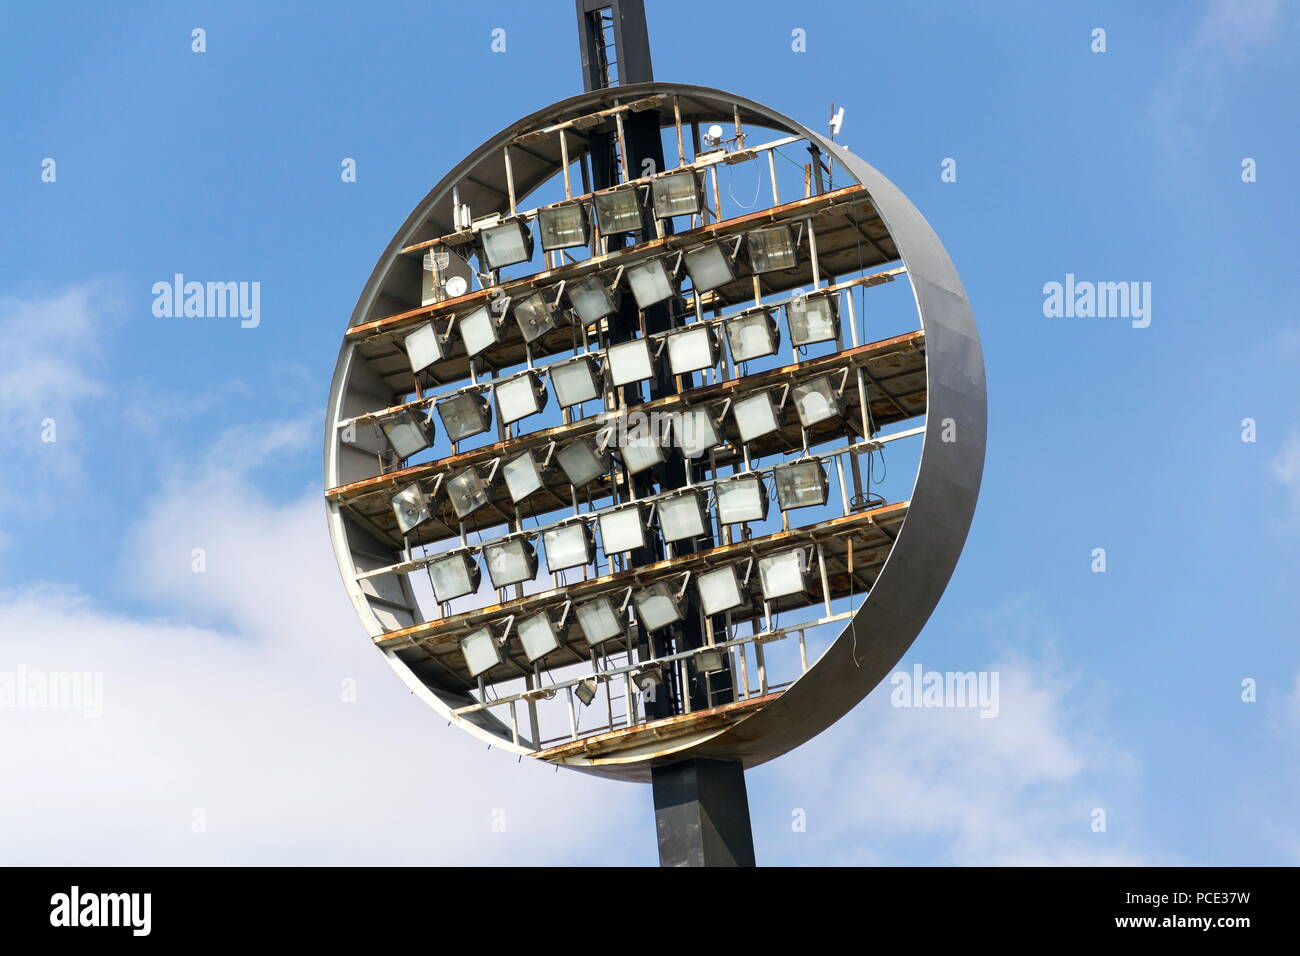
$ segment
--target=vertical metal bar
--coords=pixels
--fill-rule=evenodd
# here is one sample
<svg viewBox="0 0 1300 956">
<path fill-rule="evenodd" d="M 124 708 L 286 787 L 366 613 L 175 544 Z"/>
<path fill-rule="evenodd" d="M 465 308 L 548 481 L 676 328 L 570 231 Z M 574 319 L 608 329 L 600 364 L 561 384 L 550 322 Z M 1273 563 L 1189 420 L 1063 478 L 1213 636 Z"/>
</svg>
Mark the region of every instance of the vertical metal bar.
<svg viewBox="0 0 1300 956">
<path fill-rule="evenodd" d="M 517 211 L 516 198 L 513 170 L 510 148 L 506 145 L 503 149 L 509 201 L 510 215 L 515 215 Z"/>
<path fill-rule="evenodd" d="M 615 114 L 616 126 L 616 137 L 618 145 L 622 182 L 630 181 L 628 154 L 624 128 L 623 113 L 620 111 Z"/>
<path fill-rule="evenodd" d="M 780 203 L 779 196 L 778 183 L 775 160 L 775 150 L 769 149 L 767 153 L 772 192 L 772 202 L 774 206 Z"/>
<path fill-rule="evenodd" d="M 570 165 L 570 159 L 567 144 L 567 136 L 563 128 L 559 133 L 561 156 L 563 166 L 564 186 L 566 199 L 571 199 L 572 195 Z"/>
</svg>

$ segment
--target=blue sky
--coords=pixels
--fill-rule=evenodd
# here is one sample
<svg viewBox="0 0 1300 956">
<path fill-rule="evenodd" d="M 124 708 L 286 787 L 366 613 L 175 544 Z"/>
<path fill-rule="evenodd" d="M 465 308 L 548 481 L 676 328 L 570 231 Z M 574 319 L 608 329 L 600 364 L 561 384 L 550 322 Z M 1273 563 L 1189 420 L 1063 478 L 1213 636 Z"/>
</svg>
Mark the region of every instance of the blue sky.
<svg viewBox="0 0 1300 956">
<path fill-rule="evenodd" d="M 571 3 L 365 4 L 12 4 L 0 13 L 0 196 L 8 239 L 0 266 L 0 668 L 104 669 L 106 713 L 93 724 L 55 712 L 0 710 L 0 742 L 30 772 L 0 813 L 0 860 L 134 862 L 402 860 L 653 863 L 649 793 L 490 755 L 410 699 L 371 650 L 342 593 L 324 537 L 318 432 L 340 336 L 366 278 L 396 228 L 442 173 L 501 126 L 580 89 Z M 984 341 L 990 396 L 988 464 L 975 526 L 945 599 L 901 666 L 1002 673 L 1000 718 L 890 708 L 885 687 L 814 744 L 748 775 L 758 854 L 763 863 L 1173 862 L 1235 864 L 1300 862 L 1297 531 L 1300 527 L 1300 322 L 1295 282 L 1297 191 L 1298 11 L 1277 1 L 1124 4 L 752 2 L 743 7 L 650 0 L 656 77 L 729 89 L 821 128 L 832 101 L 847 109 L 841 141 L 900 185 L 938 231 L 966 283 Z M 153 317 L 151 288 L 173 276 L 262 282 L 262 324 Z M 1045 317 L 1043 285 L 1065 278 L 1152 283 L 1152 321 Z M 409 844 L 393 847 L 390 813 L 415 800 L 432 814 Z M 515 813 L 505 835 L 480 826 L 483 806 Z M 187 566 L 198 545 L 213 564 L 201 579 Z M 341 680 L 357 681 L 357 704 L 338 703 Z M 543 814 L 519 789 L 570 809 Z M 344 157 L 357 159 L 358 182 L 339 180 Z M 190 51 L 192 28 L 207 30 L 207 52 Z M 807 53 L 791 51 L 793 29 L 807 30 Z M 1107 810 L 1107 832 L 1092 832 L 1092 809 Z M 1093 548 L 1106 549 L 1107 572 L 1091 571 Z M 40 441 L 43 419 L 56 420 L 57 442 Z M 1242 159 L 1256 160 L 1257 182 L 1242 182 Z M 943 159 L 956 159 L 957 181 L 940 180 Z M 506 29 L 506 53 L 489 49 L 496 27 Z M 1245 678 L 1257 681 L 1257 702 L 1241 701 Z M 1091 51 L 1093 29 L 1106 30 L 1106 52 Z M 56 160 L 57 181 L 41 181 L 44 158 Z M 1256 421 L 1257 441 L 1242 441 L 1244 418 Z M 104 796 L 85 811 L 72 792 Z"/>
</svg>

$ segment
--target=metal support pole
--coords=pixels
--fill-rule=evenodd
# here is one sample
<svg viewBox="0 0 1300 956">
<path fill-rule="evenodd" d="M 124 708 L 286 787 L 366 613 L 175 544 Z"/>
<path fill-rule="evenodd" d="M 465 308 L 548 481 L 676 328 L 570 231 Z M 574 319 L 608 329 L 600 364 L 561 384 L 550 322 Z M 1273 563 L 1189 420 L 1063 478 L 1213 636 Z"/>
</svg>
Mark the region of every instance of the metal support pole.
<svg viewBox="0 0 1300 956">
<path fill-rule="evenodd" d="M 660 864 L 667 867 L 704 866 L 728 867 L 756 865 L 743 768 L 740 762 L 699 758 L 651 768 Z"/>
</svg>

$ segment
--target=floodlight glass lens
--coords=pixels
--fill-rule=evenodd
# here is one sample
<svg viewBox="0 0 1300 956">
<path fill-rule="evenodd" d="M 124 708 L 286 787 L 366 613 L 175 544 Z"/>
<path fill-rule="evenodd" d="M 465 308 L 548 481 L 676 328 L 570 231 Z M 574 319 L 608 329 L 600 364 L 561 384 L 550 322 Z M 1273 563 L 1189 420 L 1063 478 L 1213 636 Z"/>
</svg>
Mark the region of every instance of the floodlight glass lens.
<svg viewBox="0 0 1300 956">
<path fill-rule="evenodd" d="M 621 447 L 622 457 L 625 465 L 630 473 L 635 474 L 665 462 L 665 457 L 662 436 L 657 433 L 630 439 Z"/>
<path fill-rule="evenodd" d="M 653 259 L 631 267 L 627 271 L 628 280 L 638 307 L 643 309 L 672 297 L 674 290 L 665 263 L 662 259 Z"/>
<path fill-rule="evenodd" d="M 600 513 L 599 519 L 602 548 L 606 554 L 620 553 L 645 546 L 645 526 L 642 512 L 639 507 L 634 506 Z"/>
<path fill-rule="evenodd" d="M 760 273 L 792 268 L 797 264 L 797 255 L 792 232 L 788 226 L 781 225 L 752 231 L 746 236 L 751 263 L 755 272 Z"/>
<path fill-rule="evenodd" d="M 685 266 L 695 291 L 704 292 L 721 286 L 733 281 L 736 277 L 730 258 L 720 244 L 711 244 L 686 253 L 684 259 Z"/>
<path fill-rule="evenodd" d="M 436 406 L 448 435 L 449 441 L 456 442 L 489 430 L 491 423 L 491 415 L 490 408 L 478 392 L 465 392 L 440 402 Z"/>
<path fill-rule="evenodd" d="M 383 422 L 381 427 L 392 448 L 399 458 L 405 459 L 430 446 L 430 438 L 425 424 L 414 414 L 408 411 L 400 414 Z"/>
<path fill-rule="evenodd" d="M 598 224 L 602 233 L 606 235 L 642 229 L 641 202 L 638 188 L 620 190 L 597 194 L 594 200 Z"/>
<path fill-rule="evenodd" d="M 537 566 L 535 551 L 525 539 L 514 539 L 483 547 L 490 578 L 494 587 L 501 588 L 535 578 Z"/>
<path fill-rule="evenodd" d="M 546 393 L 535 373 L 529 372 L 502 381 L 493 389 L 502 423 L 509 424 L 531 415 L 539 413 L 544 408 Z"/>
<path fill-rule="evenodd" d="M 667 338 L 667 348 L 671 371 L 675 376 L 712 367 L 716 364 L 716 347 L 714 335 L 708 326 L 697 326 L 669 334 Z"/>
<path fill-rule="evenodd" d="M 537 292 L 527 296 L 513 306 L 513 312 L 517 323 L 526 342 L 533 342 L 552 329 L 559 327 L 554 309 L 541 293 Z"/>
<path fill-rule="evenodd" d="M 648 341 L 644 339 L 634 339 L 608 347 L 606 354 L 610 380 L 615 387 L 652 378 L 654 374 L 653 361 Z"/>
<path fill-rule="evenodd" d="M 413 372 L 418 372 L 443 358 L 441 341 L 434 324 L 430 321 L 405 337 L 403 341 Z"/>
<path fill-rule="evenodd" d="M 465 553 L 456 553 L 432 562 L 429 566 L 429 573 L 436 600 L 441 603 L 472 593 L 478 586 L 477 575 L 473 573 L 478 569 L 472 564 L 472 560 Z"/>
<path fill-rule="evenodd" d="M 746 361 L 775 353 L 779 346 L 779 333 L 770 312 L 763 310 L 739 316 L 724 323 L 733 359 L 737 362 Z"/>
<path fill-rule="evenodd" d="M 670 218 L 674 216 L 694 214 L 700 212 L 701 193 L 698 179 L 693 170 L 686 170 L 656 178 L 652 183 L 652 192 L 655 217 L 661 219 Z"/>
<path fill-rule="evenodd" d="M 549 376 L 560 406 L 568 407 L 599 398 L 601 394 L 601 390 L 593 360 L 586 356 L 557 363 L 548 366 Z"/>
<path fill-rule="evenodd" d="M 825 504 L 827 500 L 828 488 L 827 476 L 819 459 L 811 459 L 777 467 L 774 471 L 778 501 L 781 510 L 785 510 Z"/>
<path fill-rule="evenodd" d="M 838 328 L 836 301 L 830 296 L 823 295 L 814 297 L 800 297 L 793 300 L 784 307 L 793 345 L 799 346 L 836 339 Z"/>
<path fill-rule="evenodd" d="M 486 487 L 475 469 L 471 468 L 458 474 L 447 482 L 447 493 L 457 516 L 462 519 L 486 504 L 489 500 Z"/>
<path fill-rule="evenodd" d="M 476 355 L 495 343 L 498 337 L 497 324 L 486 306 L 480 306 L 461 319 L 459 325 L 461 337 L 465 345 L 467 355 L 472 356 Z"/>
<path fill-rule="evenodd" d="M 425 497 L 418 485 L 413 483 L 403 488 L 390 500 L 398 526 L 404 535 L 430 517 Z"/>
<path fill-rule="evenodd" d="M 778 429 L 780 425 L 770 392 L 764 391 L 737 401 L 734 406 L 734 415 L 742 442 L 748 442 Z"/>
<path fill-rule="evenodd" d="M 586 212 L 581 202 L 540 210 L 538 214 L 540 236 L 543 249 L 549 251 L 586 245 L 590 240 L 590 236 Z"/>
<path fill-rule="evenodd" d="M 700 574 L 696 579 L 703 611 L 707 615 L 719 614 L 737 607 L 745 602 L 736 568 L 732 567 L 724 567 Z"/>
<path fill-rule="evenodd" d="M 678 446 L 686 457 L 692 458 L 698 457 L 721 443 L 721 438 L 712 417 L 706 408 L 695 408 L 682 410 L 674 420 L 674 435 Z"/>
<path fill-rule="evenodd" d="M 558 526 L 543 532 L 543 541 L 548 571 L 554 572 L 588 564 L 592 561 L 592 544 L 589 530 L 584 523 L 576 522 Z"/>
<path fill-rule="evenodd" d="M 477 677 L 501 663 L 502 659 L 500 648 L 489 629 L 480 628 L 460 640 L 460 649 L 465 659 L 470 676 Z"/>
<path fill-rule="evenodd" d="M 699 497 L 696 492 L 662 499 L 658 504 L 657 509 L 661 533 L 665 541 L 671 542 L 704 536 L 707 532 L 707 520 Z"/>
<path fill-rule="evenodd" d="M 523 221 L 514 220 L 482 229 L 480 235 L 489 268 L 494 269 L 527 261 L 532 258 L 532 246 L 531 235 Z"/>
<path fill-rule="evenodd" d="M 519 637 L 529 663 L 535 661 L 557 649 L 560 645 L 558 634 L 547 613 L 541 612 L 521 621 L 518 626 Z"/>
<path fill-rule="evenodd" d="M 766 599 L 772 599 L 788 595 L 802 593 L 806 590 L 804 566 L 804 550 L 796 550 L 761 558 L 758 564 L 763 593 Z"/>
<path fill-rule="evenodd" d="M 523 500 L 543 486 L 539 469 L 531 452 L 526 452 L 504 463 L 503 468 L 504 479 L 513 502 L 517 503 Z"/>
<path fill-rule="evenodd" d="M 614 299 L 602 281 L 596 278 L 588 278 L 575 281 L 566 286 L 566 294 L 570 303 L 583 323 L 589 325 L 612 313 L 615 309 Z"/>
<path fill-rule="evenodd" d="M 840 398 L 828 376 L 821 376 L 794 386 L 792 390 L 792 394 L 801 423 L 806 428 L 827 419 L 839 417 L 841 413 Z"/>
<path fill-rule="evenodd" d="M 580 628 L 589 644 L 594 645 L 623 635 L 624 628 L 610 601 L 606 598 L 600 598 L 576 607 L 576 614 Z"/>
<path fill-rule="evenodd" d="M 602 464 L 585 441 L 578 441 L 560 448 L 556 453 L 556 459 L 572 485 L 576 488 L 581 487 L 601 476 L 605 472 Z"/>
<path fill-rule="evenodd" d="M 717 485 L 716 490 L 719 519 L 723 524 L 761 520 L 766 517 L 767 503 L 765 489 L 760 479 L 756 477 L 747 477 L 728 480 Z"/>
<path fill-rule="evenodd" d="M 633 599 L 638 619 L 647 632 L 661 629 L 681 620 L 683 616 L 680 606 L 672 590 L 665 583 L 658 583 L 634 593 Z"/>
</svg>

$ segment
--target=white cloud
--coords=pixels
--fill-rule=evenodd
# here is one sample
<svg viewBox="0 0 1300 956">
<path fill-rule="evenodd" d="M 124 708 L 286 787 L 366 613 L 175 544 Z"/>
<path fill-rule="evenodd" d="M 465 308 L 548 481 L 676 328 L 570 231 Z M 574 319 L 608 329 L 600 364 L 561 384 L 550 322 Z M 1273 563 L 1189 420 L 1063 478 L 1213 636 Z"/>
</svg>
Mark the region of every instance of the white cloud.
<svg viewBox="0 0 1300 956">
<path fill-rule="evenodd" d="M 340 585 L 328 542 L 319 488 L 281 505 L 261 494 L 247 475 L 250 464 L 312 441 L 316 427 L 293 423 L 224 436 L 204 469 L 172 476 L 124 549 L 121 566 L 125 584 L 161 611 L 129 616 L 104 611 L 74 590 L 54 588 L 0 598 L 0 671 L 103 671 L 103 717 L 88 720 L 77 711 L 0 708 L 0 750 L 6 754 L 6 786 L 0 789 L 0 855 L 10 862 L 52 864 L 238 863 L 439 863 L 654 862 L 653 821 L 647 791 L 516 760 L 450 727 L 404 689 L 369 643 Z M 192 548 L 206 548 L 207 573 L 192 572 Z M 343 703 L 343 681 L 356 681 L 357 702 Z M 196 809 L 206 814 L 206 833 L 191 829 Z M 494 811 L 504 812 L 505 832 L 493 831 Z"/>
</svg>

